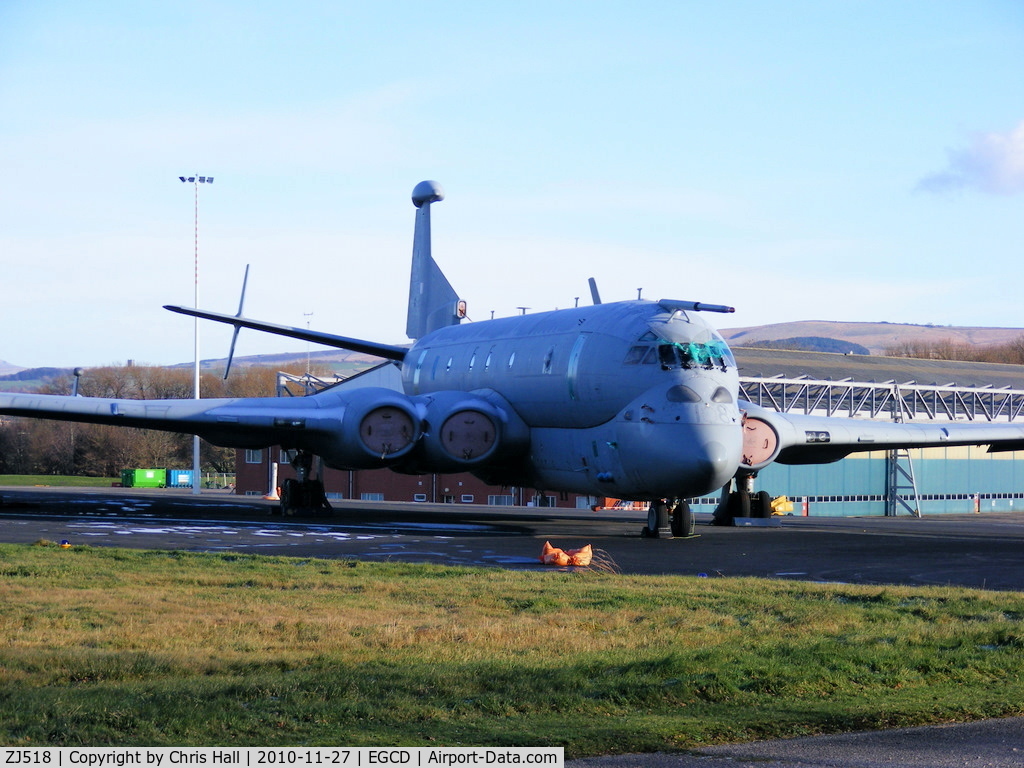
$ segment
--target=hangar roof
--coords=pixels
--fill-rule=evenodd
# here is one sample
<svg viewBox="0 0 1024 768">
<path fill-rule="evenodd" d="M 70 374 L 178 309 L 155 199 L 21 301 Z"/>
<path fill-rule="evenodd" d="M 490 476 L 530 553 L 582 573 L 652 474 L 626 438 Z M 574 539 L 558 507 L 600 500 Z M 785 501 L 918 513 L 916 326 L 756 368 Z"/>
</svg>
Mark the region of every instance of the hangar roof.
<svg viewBox="0 0 1024 768">
<path fill-rule="evenodd" d="M 963 387 L 985 387 L 1024 389 L 1024 366 L 1017 365 L 842 354 L 756 348 L 731 347 L 738 363 L 740 376 L 769 378 L 773 377 L 796 378 L 803 376 L 813 379 L 840 381 L 847 378 L 859 382 L 888 382 L 944 385 L 953 384 Z"/>
</svg>

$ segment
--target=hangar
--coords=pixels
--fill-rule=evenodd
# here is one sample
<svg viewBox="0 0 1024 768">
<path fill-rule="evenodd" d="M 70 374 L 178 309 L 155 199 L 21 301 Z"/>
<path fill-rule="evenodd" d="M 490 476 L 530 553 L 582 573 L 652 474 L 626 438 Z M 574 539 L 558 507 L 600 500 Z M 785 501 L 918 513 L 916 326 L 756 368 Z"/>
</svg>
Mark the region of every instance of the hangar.
<svg viewBox="0 0 1024 768">
<path fill-rule="evenodd" d="M 1015 422 L 1024 420 L 1024 366 L 736 347 L 742 398 L 763 407 L 786 412 L 909 422 Z M 775 496 L 785 495 L 796 502 L 796 514 L 827 516 L 920 514 L 1007 511 L 1024 509 L 1024 450 L 989 453 L 986 447 L 949 447 L 858 454 L 832 464 L 793 466 L 774 464 L 761 471 L 755 485 Z M 589 507 L 607 500 L 571 494 L 545 495 L 534 489 L 492 487 L 467 474 L 408 476 L 385 470 L 340 471 L 327 469 L 321 475 L 329 498 L 536 506 Z M 236 493 L 255 495 L 273 494 L 276 484 L 293 475 L 285 453 L 273 450 L 238 452 Z M 386 386 L 401 389 L 398 368 L 390 362 L 344 381 L 340 386 Z M 718 495 L 690 500 L 696 511 L 711 512 L 718 503 Z M 307 388 L 323 384 L 306 381 Z"/>
</svg>

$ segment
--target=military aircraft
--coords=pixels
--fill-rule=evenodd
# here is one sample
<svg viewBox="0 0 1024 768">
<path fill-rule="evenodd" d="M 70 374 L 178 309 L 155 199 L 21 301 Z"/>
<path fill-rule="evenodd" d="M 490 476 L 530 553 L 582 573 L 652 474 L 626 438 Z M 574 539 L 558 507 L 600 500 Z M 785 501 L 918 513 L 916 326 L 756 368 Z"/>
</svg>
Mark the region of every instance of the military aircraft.
<svg viewBox="0 0 1024 768">
<path fill-rule="evenodd" d="M 739 399 L 737 364 L 726 342 L 705 319 L 706 313 L 732 312 L 732 307 L 673 299 L 602 302 L 592 279 L 593 305 L 466 323 L 465 307 L 431 255 L 430 206 L 444 198 L 438 183 L 424 180 L 412 192 L 416 213 L 407 324 L 411 347 L 382 344 L 187 307 L 167 306 L 171 311 L 228 324 L 378 356 L 401 364 L 403 389 L 332 387 L 306 397 L 178 400 L 135 400 L 0 393 L 0 414 L 121 425 L 195 434 L 219 446 L 257 449 L 277 445 L 295 451 L 298 480 L 287 489 L 290 497 L 308 497 L 316 481 L 309 477 L 313 455 L 336 469 L 388 468 L 403 473 L 470 472 L 488 483 L 651 502 L 645 536 L 685 536 L 693 532 L 693 516 L 685 500 L 735 485 L 715 515 L 724 524 L 736 516 L 769 516 L 767 492 L 753 493 L 753 477 L 770 463 L 830 463 L 858 451 L 953 445 L 989 445 L 991 450 L 1024 449 L 1024 426 L 1012 424 L 907 424 L 777 413 Z"/>
</svg>

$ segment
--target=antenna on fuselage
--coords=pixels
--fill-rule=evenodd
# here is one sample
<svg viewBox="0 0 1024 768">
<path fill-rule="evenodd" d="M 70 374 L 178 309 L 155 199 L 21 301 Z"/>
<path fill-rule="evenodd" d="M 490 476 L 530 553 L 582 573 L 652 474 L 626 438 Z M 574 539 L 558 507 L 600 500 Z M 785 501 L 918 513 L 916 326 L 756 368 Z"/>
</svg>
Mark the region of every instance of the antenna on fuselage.
<svg viewBox="0 0 1024 768">
<path fill-rule="evenodd" d="M 233 360 L 237 340 L 241 326 L 235 325 L 233 334 L 225 367 L 224 380 L 228 379 L 229 374 Z M 235 318 L 241 318 L 243 313 L 246 290 L 250 264 L 245 267 L 238 311 Z"/>
<path fill-rule="evenodd" d="M 588 281 L 590 288 L 592 299 L 594 305 L 600 305 L 602 302 L 598 291 L 596 282 L 595 278 L 591 277 Z"/>
</svg>

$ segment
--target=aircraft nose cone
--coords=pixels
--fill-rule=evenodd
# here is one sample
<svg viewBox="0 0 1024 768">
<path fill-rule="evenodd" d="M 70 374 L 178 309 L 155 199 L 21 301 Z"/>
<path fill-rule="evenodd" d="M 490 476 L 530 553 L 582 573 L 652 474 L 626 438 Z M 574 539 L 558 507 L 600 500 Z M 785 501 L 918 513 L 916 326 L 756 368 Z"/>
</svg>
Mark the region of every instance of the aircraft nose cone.
<svg viewBox="0 0 1024 768">
<path fill-rule="evenodd" d="M 725 486 L 737 469 L 737 461 L 727 447 L 721 442 L 713 440 L 706 443 L 703 452 L 704 460 L 701 468 L 707 480 L 708 486 L 713 488 Z"/>
</svg>

